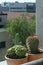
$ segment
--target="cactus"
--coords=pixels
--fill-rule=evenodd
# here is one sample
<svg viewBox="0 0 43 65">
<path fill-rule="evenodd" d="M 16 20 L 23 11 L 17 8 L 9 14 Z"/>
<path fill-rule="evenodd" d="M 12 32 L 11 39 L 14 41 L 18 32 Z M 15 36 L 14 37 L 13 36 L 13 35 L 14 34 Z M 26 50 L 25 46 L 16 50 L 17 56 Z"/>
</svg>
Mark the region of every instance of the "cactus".
<svg viewBox="0 0 43 65">
<path fill-rule="evenodd" d="M 14 45 L 14 46 L 8 49 L 7 52 L 7 56 L 10 58 L 14 58 L 12 59 L 17 58 L 21 58 L 25 57 L 26 53 L 26 48 L 24 46 L 20 45 Z"/>
<path fill-rule="evenodd" d="M 28 41 L 27 39 L 28 43 L 27 42 L 28 47 L 27 45 L 28 49 L 30 49 L 30 52 L 33 53 L 38 53 L 39 52 L 38 48 L 39 44 L 39 40 L 37 36 L 32 36 L 28 37 Z"/>
<path fill-rule="evenodd" d="M 23 46 L 19 45 L 15 45 L 15 54 L 20 57 L 25 57 L 26 53 L 26 48 Z"/>
<path fill-rule="evenodd" d="M 8 49 L 7 51 L 7 55 L 10 59 L 11 58 L 13 57 L 15 53 L 15 49 L 12 47 Z"/>
<path fill-rule="evenodd" d="M 13 40 L 14 45 L 22 45 L 22 42 L 20 40 L 19 33 L 17 33 L 16 32 L 15 37 Z"/>
</svg>

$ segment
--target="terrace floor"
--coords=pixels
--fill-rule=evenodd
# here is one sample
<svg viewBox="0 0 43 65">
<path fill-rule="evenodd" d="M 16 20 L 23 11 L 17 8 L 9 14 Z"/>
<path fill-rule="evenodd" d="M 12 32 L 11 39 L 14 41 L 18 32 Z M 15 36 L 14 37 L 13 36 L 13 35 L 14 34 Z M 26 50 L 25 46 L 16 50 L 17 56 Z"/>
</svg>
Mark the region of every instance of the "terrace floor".
<svg viewBox="0 0 43 65">
<path fill-rule="evenodd" d="M 2 61 L 1 63 L 0 61 L 0 65 L 7 65 L 6 61 Z"/>
</svg>

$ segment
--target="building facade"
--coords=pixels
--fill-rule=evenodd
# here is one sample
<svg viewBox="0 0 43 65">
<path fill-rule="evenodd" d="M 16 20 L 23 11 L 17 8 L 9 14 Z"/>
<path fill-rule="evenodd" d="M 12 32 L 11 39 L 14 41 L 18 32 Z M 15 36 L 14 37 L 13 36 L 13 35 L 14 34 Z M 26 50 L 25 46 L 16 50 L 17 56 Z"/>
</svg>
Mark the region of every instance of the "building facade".
<svg viewBox="0 0 43 65">
<path fill-rule="evenodd" d="M 2 8 L 2 11 L 6 11 L 9 12 L 7 11 L 12 12 L 36 12 L 36 3 L 25 3 L 27 2 L 21 3 L 18 2 L 12 3 L 7 2 L 9 3 L 4 2 L 6 3 L 1 4 Z"/>
</svg>

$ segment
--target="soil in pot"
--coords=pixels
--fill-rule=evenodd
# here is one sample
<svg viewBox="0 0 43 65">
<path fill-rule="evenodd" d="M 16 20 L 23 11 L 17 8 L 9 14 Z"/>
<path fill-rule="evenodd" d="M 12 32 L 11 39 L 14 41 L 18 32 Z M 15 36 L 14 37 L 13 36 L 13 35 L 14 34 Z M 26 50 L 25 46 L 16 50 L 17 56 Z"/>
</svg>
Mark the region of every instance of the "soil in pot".
<svg viewBox="0 0 43 65">
<path fill-rule="evenodd" d="M 5 58 L 7 62 L 8 65 L 19 65 L 27 62 L 28 58 L 28 56 L 22 57 L 24 58 L 19 57 L 15 57 L 14 55 L 13 59 L 9 58 L 5 56 Z M 19 58 L 19 59 L 18 60 L 18 58 Z"/>
</svg>

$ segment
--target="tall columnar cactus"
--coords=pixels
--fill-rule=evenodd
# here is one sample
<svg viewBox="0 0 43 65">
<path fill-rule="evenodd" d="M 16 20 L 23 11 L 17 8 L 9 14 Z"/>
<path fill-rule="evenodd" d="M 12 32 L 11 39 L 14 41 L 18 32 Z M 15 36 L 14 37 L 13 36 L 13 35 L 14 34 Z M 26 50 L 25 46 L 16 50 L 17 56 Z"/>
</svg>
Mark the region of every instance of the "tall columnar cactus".
<svg viewBox="0 0 43 65">
<path fill-rule="evenodd" d="M 13 42 L 15 45 L 19 44 L 17 45 L 22 45 L 22 42 L 20 40 L 19 33 L 16 33 L 15 36 L 14 40 L 13 38 Z"/>
<path fill-rule="evenodd" d="M 28 36 L 27 42 L 27 46 L 31 53 L 38 53 L 39 52 L 38 49 L 39 44 L 39 40 L 37 36 L 30 36 L 29 38 Z"/>
</svg>

